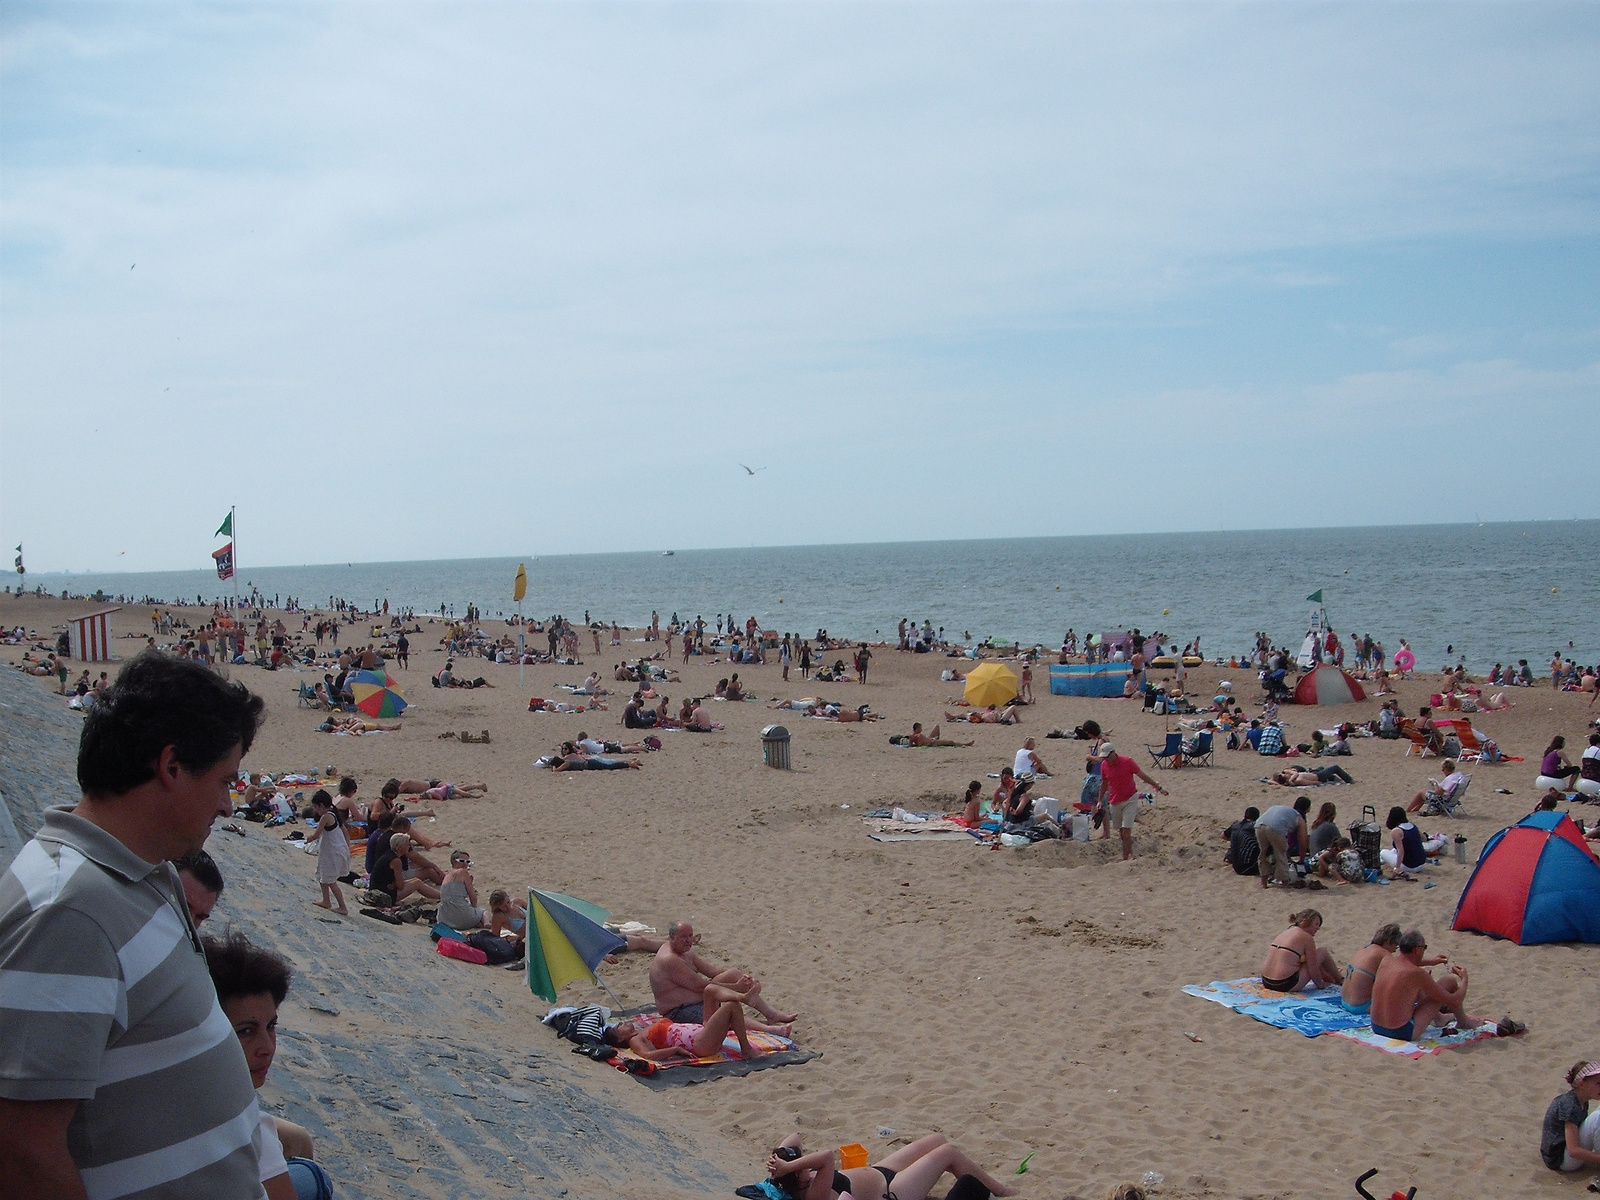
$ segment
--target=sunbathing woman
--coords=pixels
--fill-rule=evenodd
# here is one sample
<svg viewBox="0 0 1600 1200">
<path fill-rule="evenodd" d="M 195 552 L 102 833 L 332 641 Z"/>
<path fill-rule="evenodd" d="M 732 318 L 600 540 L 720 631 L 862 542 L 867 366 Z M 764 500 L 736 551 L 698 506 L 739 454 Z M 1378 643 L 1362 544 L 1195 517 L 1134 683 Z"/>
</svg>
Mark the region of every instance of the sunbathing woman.
<svg viewBox="0 0 1600 1200">
<path fill-rule="evenodd" d="M 488 787 L 486 782 L 462 783 L 446 781 L 432 781 L 431 786 L 422 793 L 423 797 L 436 801 L 469 798 L 480 798 L 486 794 Z"/>
<path fill-rule="evenodd" d="M 318 732 L 337 734 L 341 733 L 358 736 L 370 732 L 389 732 L 398 731 L 401 727 L 399 723 L 384 725 L 374 721 L 365 721 L 352 716 L 333 716 L 316 728 Z"/>
<path fill-rule="evenodd" d="M 749 1059 L 766 1052 L 756 1050 L 749 1041 L 749 1031 L 770 1033 L 788 1037 L 793 1026 L 787 1024 L 770 1026 L 746 1020 L 742 1005 L 759 991 L 758 983 L 744 994 L 716 984 L 707 984 L 705 1000 L 719 1005 L 704 1024 L 679 1023 L 663 1017 L 649 1024 L 641 1021 L 625 1020 L 608 1028 L 603 1036 L 606 1044 L 627 1048 L 644 1058 L 657 1062 L 720 1056 L 725 1036 L 731 1029 L 740 1045 L 740 1058 Z"/>
<path fill-rule="evenodd" d="M 1370 1009 L 1373 989 L 1379 965 L 1398 949 L 1402 934 L 1400 927 L 1393 922 L 1379 927 L 1370 943 L 1354 955 L 1349 963 L 1340 998 L 1341 1006 L 1347 1011 L 1357 1015 L 1367 1015 Z M 1433 966 L 1448 960 L 1443 956 L 1433 959 L 1424 959 L 1422 965 Z"/>
<path fill-rule="evenodd" d="M 836 1149 L 804 1154 L 798 1133 L 787 1138 L 773 1153 L 767 1162 L 771 1182 L 796 1200 L 830 1200 L 846 1193 L 859 1200 L 923 1200 L 946 1172 L 958 1178 L 947 1196 L 960 1200 L 987 1200 L 991 1196 L 1015 1196 L 1015 1190 L 984 1170 L 941 1134 L 931 1134 L 900 1148 L 873 1165 L 844 1171 L 837 1170 Z"/>
<path fill-rule="evenodd" d="M 1328 950 L 1317 950 L 1317 932 L 1322 926 L 1322 914 L 1314 909 L 1303 909 L 1290 915 L 1290 927 L 1274 938 L 1261 965 L 1261 986 L 1272 992 L 1290 992 L 1308 982 L 1319 988 L 1345 982 Z"/>
<path fill-rule="evenodd" d="M 1261 968 L 1263 986 L 1272 991 L 1289 993 L 1309 982 L 1318 987 L 1342 983 L 1344 978 L 1335 964 L 1330 951 L 1316 947 L 1315 936 L 1322 926 L 1322 916 L 1316 909 L 1307 909 L 1291 914 L 1289 928 L 1271 943 Z"/>
<path fill-rule="evenodd" d="M 914 723 L 909 738 L 910 745 L 914 747 L 947 747 L 970 746 L 976 744 L 971 741 L 963 743 L 948 739 L 941 738 L 940 726 L 935 725 L 930 732 L 924 733 L 920 722 Z"/>
<path fill-rule="evenodd" d="M 1002 712 L 992 703 L 985 709 L 967 714 L 944 712 L 944 719 L 972 723 L 1017 724 L 1020 720 L 1014 707 L 1009 704 Z"/>
</svg>

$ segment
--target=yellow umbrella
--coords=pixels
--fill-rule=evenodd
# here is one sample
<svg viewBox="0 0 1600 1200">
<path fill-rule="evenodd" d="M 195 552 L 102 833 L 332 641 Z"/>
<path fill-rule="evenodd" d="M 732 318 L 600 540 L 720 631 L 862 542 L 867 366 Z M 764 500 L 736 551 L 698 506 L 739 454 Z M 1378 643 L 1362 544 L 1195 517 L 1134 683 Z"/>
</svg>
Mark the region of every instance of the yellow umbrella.
<svg viewBox="0 0 1600 1200">
<path fill-rule="evenodd" d="M 1010 669 L 1000 663 L 985 663 L 976 667 L 968 674 L 964 691 L 964 699 L 970 704 L 977 707 L 986 707 L 991 704 L 1002 706 L 1019 695 L 1019 679 Z"/>
</svg>

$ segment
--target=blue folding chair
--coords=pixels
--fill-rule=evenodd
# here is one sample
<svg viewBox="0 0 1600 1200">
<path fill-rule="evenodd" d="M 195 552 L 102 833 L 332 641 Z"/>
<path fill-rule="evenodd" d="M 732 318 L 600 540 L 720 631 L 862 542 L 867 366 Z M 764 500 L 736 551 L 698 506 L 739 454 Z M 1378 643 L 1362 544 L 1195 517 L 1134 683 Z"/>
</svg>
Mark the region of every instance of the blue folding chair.
<svg viewBox="0 0 1600 1200">
<path fill-rule="evenodd" d="M 1171 766 L 1175 760 L 1180 759 L 1182 755 L 1182 732 L 1168 732 L 1166 736 L 1165 747 L 1159 750 L 1147 743 L 1147 748 L 1157 768 L 1165 769 Z"/>
<path fill-rule="evenodd" d="M 1194 745 L 1183 753 L 1183 762 L 1185 766 L 1201 765 L 1208 766 L 1213 765 L 1213 742 L 1214 736 L 1212 731 L 1207 730 L 1198 734 Z"/>
</svg>

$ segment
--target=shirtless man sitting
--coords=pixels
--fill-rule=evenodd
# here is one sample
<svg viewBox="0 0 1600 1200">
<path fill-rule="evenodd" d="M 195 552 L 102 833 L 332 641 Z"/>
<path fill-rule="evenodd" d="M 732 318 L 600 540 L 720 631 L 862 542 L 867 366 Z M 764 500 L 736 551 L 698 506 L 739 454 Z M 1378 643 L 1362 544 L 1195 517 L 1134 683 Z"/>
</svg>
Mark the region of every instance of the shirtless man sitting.
<svg viewBox="0 0 1600 1200">
<path fill-rule="evenodd" d="M 930 732 L 924 733 L 921 723 L 914 723 L 909 738 L 910 745 L 914 747 L 945 747 L 972 746 L 975 742 L 969 741 L 964 743 L 948 739 L 942 739 L 940 735 L 941 731 L 939 725 L 935 725 Z"/>
<path fill-rule="evenodd" d="M 696 938 L 691 924 L 685 920 L 669 923 L 667 940 L 656 953 L 649 970 L 649 978 L 657 1010 L 663 1016 L 680 1023 L 703 1024 L 706 988 L 713 983 L 732 992 L 749 994 L 748 1004 L 759 1012 L 767 1021 L 782 1025 L 795 1021 L 797 1014 L 779 1012 L 762 996 L 757 980 L 733 968 L 722 968 L 702 958 L 694 949 Z"/>
<path fill-rule="evenodd" d="M 1478 1026 L 1482 1021 L 1466 1013 L 1468 974 L 1464 967 L 1451 965 L 1448 975 L 1436 980 L 1425 966 L 1446 963 L 1447 955 L 1424 960 L 1427 943 L 1420 931 L 1410 930 L 1399 939 L 1397 952 L 1379 961 L 1372 988 L 1370 1014 L 1374 1033 L 1408 1042 L 1417 1040 L 1442 1013 L 1449 1013 L 1464 1027 Z"/>
</svg>

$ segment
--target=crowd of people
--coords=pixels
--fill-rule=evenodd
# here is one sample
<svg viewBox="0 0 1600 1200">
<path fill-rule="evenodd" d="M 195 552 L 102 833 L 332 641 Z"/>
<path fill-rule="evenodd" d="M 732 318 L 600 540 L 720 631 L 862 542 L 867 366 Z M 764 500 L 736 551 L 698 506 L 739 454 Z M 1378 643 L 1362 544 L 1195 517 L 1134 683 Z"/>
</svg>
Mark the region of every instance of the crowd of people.
<svg viewBox="0 0 1600 1200">
<path fill-rule="evenodd" d="M 133 1106 L 160 1103 L 155 1081 L 139 1072 L 97 1091 L 72 1082 L 95 1079 L 110 1042 L 53 1036 L 65 1018 L 109 1029 L 109 1013 L 72 1010 L 28 1015 L 28 1032 L 51 1047 L 28 1067 L 39 1088 L 0 1082 L 0 1139 L 12 1161 L 53 1181 L 90 1168 L 107 1180 L 132 1170 L 187 1172 L 178 1141 L 214 1135 L 223 1125 L 248 1135 L 208 1170 L 204 1186 L 253 1171 L 272 1200 L 314 1194 L 330 1185 L 303 1130 L 262 1115 L 252 1096 L 272 1067 L 277 1016 L 292 981 L 283 960 L 237 935 L 216 939 L 196 936 L 224 888 L 220 874 L 201 848 L 214 818 L 236 813 L 229 791 L 261 720 L 261 700 L 216 674 L 218 632 L 203 627 L 174 652 L 140 654 L 112 680 L 79 679 L 94 702 L 85 724 L 78 809 L 53 811 L 33 845 L 51 862 L 70 852 L 105 869 L 75 874 L 44 907 L 22 903 L 13 887 L 0 898 L 0 969 L 41 974 L 67 930 L 98 929 L 106 953 L 83 964 L 86 977 L 112 978 L 120 949 L 154 921 L 179 948 L 157 967 L 172 983 L 160 1010 L 126 1013 L 130 1023 L 191 1030 L 210 1018 L 208 997 L 225 1016 L 239 1048 L 215 1044 L 176 1065 L 207 1098 L 205 1125 L 141 1132 L 139 1143 L 90 1135 L 82 1142 L 117 1159 L 73 1158 L 67 1125 L 111 1130 Z M 311 795 L 306 841 L 315 845 L 319 907 L 348 914 L 344 889 L 359 880 L 351 845 L 362 848 L 367 889 L 381 910 L 422 909 L 453 930 L 489 933 L 521 948 L 528 911 L 502 888 L 480 897 L 470 852 L 425 838 L 401 796 L 432 803 L 484 794 L 484 784 L 391 779 L 371 805 L 360 804 L 354 778 Z M 1261 965 L 1262 985 L 1275 992 L 1338 985 L 1345 1008 L 1370 1016 L 1375 1032 L 1409 1040 L 1430 1028 L 1481 1024 L 1468 1010 L 1468 971 L 1427 952 L 1424 935 L 1386 924 L 1343 964 L 1318 942 L 1323 916 L 1305 908 L 1270 945 Z M 796 1015 L 773 1006 L 755 977 L 702 958 L 688 922 L 673 922 L 665 939 L 629 939 L 629 948 L 651 952 L 650 984 L 660 1018 L 646 1023 L 622 1020 L 603 1031 L 605 1041 L 655 1063 L 715 1053 L 730 1036 L 745 1056 L 761 1053 L 751 1034 L 788 1035 Z M 839 1169 L 832 1151 L 807 1153 L 795 1138 L 780 1145 L 768 1165 L 773 1184 L 788 1196 L 920 1200 L 944 1174 L 956 1177 L 952 1196 L 1009 1195 L 1011 1189 L 937 1134 L 902 1147 L 872 1167 Z M 1346 881 L 1361 854 L 1339 830 L 1336 805 L 1301 795 L 1291 804 L 1249 809 L 1225 834 L 1234 871 L 1258 874 L 1262 887 Z M 1352 736 L 1418 736 L 1428 749 L 1449 749 L 1427 706 L 1409 724 L 1392 702 L 1368 731 L 1344 724 L 1291 748 L 1269 698 L 1247 728 L 1232 694 L 1218 694 L 1205 731 L 1238 732 L 1243 749 L 1329 760 L 1352 758 Z M 1131 859 L 1142 784 L 1165 797 L 1166 787 L 1088 721 L 1073 733 L 1089 743 L 1078 800 L 1070 806 Z M 1040 805 L 1039 785 L 1053 774 L 1031 736 L 1002 769 L 992 795 L 975 779 L 962 799 L 961 818 L 1012 832 L 1062 830 L 1061 812 Z M 1600 1096 L 1600 1064 L 1582 1062 L 1567 1074 L 1571 1090 L 1551 1103 L 1540 1144 L 1543 1162 L 1567 1172 L 1600 1163 L 1589 1103 Z M 1412 876 L 1441 848 L 1410 817 L 1463 791 L 1465 775 L 1446 757 L 1443 780 L 1389 810 L 1382 860 L 1396 879 Z M 704 700 L 672 701 L 652 689 L 665 672 L 641 659 L 620 724 L 627 730 L 716 729 Z M 608 740 L 583 732 L 549 758 L 554 771 L 636 769 L 660 739 Z M 331 654 L 318 699 L 335 708 L 349 704 L 348 674 L 383 665 L 398 646 L 377 642 Z M 1600 777 L 1599 732 L 1574 764 L 1557 736 L 1540 759 L 1541 772 L 1568 785 Z M 1341 762 L 1280 768 L 1271 782 L 1292 789 L 1356 783 Z M 238 811 L 276 815 L 278 790 L 258 776 L 246 776 Z M 901 649 L 942 645 L 942 631 L 901 624 Z M 916 746 L 971 746 L 916 724 L 908 740 Z M 729 623 L 729 645 L 747 653 L 762 631 Z M 944 721 L 1008 723 L 1003 709 L 989 706 Z M 856 683 L 866 684 L 872 652 L 864 644 L 850 654 Z M 737 701 L 747 693 L 732 671 L 717 688 L 718 698 Z M 1383 662 L 1382 652 L 1355 639 L 1358 665 Z M 451 653 L 466 653 L 475 641 L 466 629 L 450 633 Z M 1472 696 L 1471 681 L 1452 669 L 1449 695 Z M 60 657 L 37 663 L 65 690 Z M 664 635 L 705 636 L 673 618 Z M 1183 692 L 1180 684 L 1157 689 L 1169 704 Z M 787 634 L 779 645 L 786 678 L 791 651 Z M 269 655 L 281 621 L 265 625 Z M 808 670 L 811 643 L 794 640 Z M 591 696 L 602 689 L 595 673 L 583 685 Z M 366 722 L 332 711 L 328 722 Z M 187 920 L 167 927 L 176 904 Z"/>
</svg>

